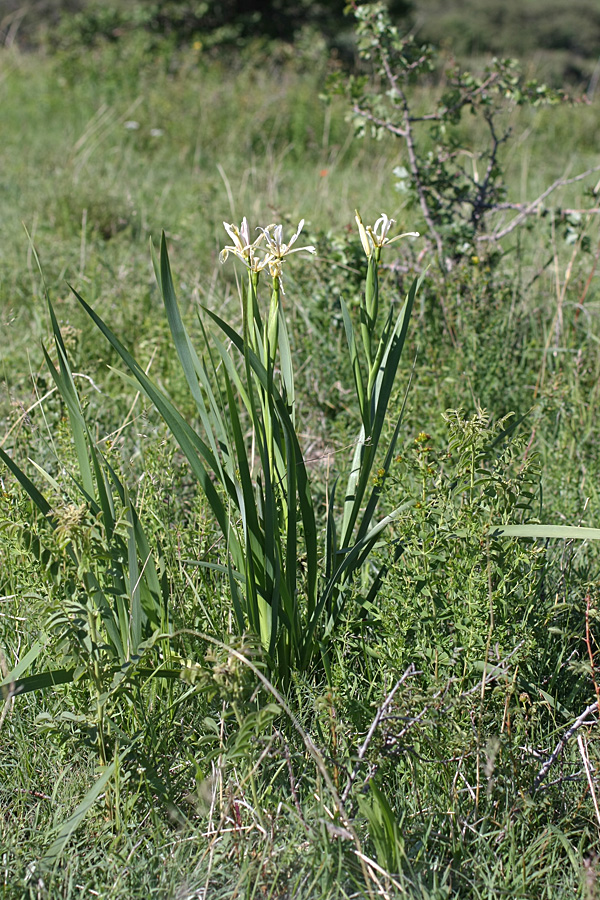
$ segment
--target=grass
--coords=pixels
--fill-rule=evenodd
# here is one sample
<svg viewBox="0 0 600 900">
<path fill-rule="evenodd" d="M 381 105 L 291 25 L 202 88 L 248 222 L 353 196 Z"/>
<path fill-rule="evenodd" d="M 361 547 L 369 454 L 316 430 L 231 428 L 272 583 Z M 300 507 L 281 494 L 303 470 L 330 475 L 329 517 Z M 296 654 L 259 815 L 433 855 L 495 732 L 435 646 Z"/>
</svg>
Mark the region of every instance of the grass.
<svg viewBox="0 0 600 900">
<path fill-rule="evenodd" d="M 9 699 L 0 714 L 0 897 L 321 898 L 370 896 L 524 898 L 597 897 L 597 743 L 592 712 L 535 789 L 535 778 L 573 721 L 593 702 L 597 690 L 598 550 L 595 542 L 511 540 L 490 534 L 490 523 L 511 522 L 598 526 L 598 299 L 593 262 L 599 236 L 595 219 L 587 226 L 591 249 L 542 222 L 508 244 L 500 267 L 468 264 L 443 284 L 430 270 L 417 297 L 391 410 L 400 411 L 408 378 L 412 381 L 394 459 L 370 484 L 387 510 L 412 502 L 391 526 L 397 559 L 383 543 L 351 585 L 325 667 L 316 661 L 277 687 L 263 646 L 236 624 L 228 580 L 198 562 L 221 562 L 223 538 L 183 456 L 149 401 L 113 371 L 123 365 L 70 293 L 67 281 L 86 299 L 195 428 L 200 417 L 177 363 L 150 260 L 149 239 L 165 231 L 184 322 L 196 347 L 205 346 L 196 313 L 201 303 L 237 325 L 239 308 L 235 269 L 218 265 L 225 221 L 306 221 L 307 242 L 317 244 L 320 261 L 295 261 L 286 278 L 291 355 L 296 365 L 297 419 L 321 534 L 335 471 L 345 484 L 358 425 L 339 299 L 355 310 L 367 267 L 353 220 L 356 206 L 370 222 L 384 209 L 408 228 L 419 227 L 391 189 L 399 148 L 390 141 L 354 142 L 340 98 L 327 108 L 316 101 L 323 75 L 319 56 L 270 62 L 259 54 L 231 65 L 190 53 L 147 61 L 134 43 L 118 50 L 109 46 L 80 62 L 5 51 L 0 58 L 0 92 L 6 136 L 0 154 L 4 198 L 0 268 L 2 447 L 52 499 L 55 520 L 64 530 L 48 538 L 43 517 L 6 468 L 0 474 L 0 663 L 11 669 L 39 639 L 43 647 L 31 672 L 89 664 L 104 648 L 86 644 L 77 611 L 79 572 L 136 580 L 128 528 L 110 540 L 100 515 L 67 517 L 81 506 L 81 465 L 63 391 L 56 389 L 39 343 L 59 362 L 32 244 L 39 255 L 93 446 L 128 491 L 150 545 L 169 614 L 169 640 L 143 649 L 138 676 L 116 683 L 103 671 L 99 698 L 78 677 L 72 684 Z M 569 167 L 584 169 L 593 153 L 598 110 L 579 106 L 517 115 L 509 175 L 515 197 L 534 196 Z M 392 266 L 381 273 L 381 296 L 399 300 L 414 274 Z M 113 776 L 71 832 L 64 827 L 110 764 Z M 146 669 L 164 667 L 172 651 L 179 677 L 163 683 Z M 365 605 L 374 575 L 388 564 L 380 592 Z M 563 202 L 583 206 L 583 188 L 574 184 Z M 382 447 L 392 439 L 396 414 L 383 425 Z M 107 758 L 98 755 L 98 734 L 105 728 Z M 48 855 L 62 833 L 61 854 Z M 65 546 L 82 551 L 75 564 Z M 57 481 L 44 479 L 29 458 Z M 548 159 L 548 142 L 561 149 Z"/>
</svg>

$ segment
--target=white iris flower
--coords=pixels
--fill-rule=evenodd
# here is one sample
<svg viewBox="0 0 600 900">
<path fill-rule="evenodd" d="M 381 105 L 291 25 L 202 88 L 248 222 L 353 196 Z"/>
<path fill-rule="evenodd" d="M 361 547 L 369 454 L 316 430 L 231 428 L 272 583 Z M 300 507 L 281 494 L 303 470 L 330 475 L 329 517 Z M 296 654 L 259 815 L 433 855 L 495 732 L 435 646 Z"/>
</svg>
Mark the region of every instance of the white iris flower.
<svg viewBox="0 0 600 900">
<path fill-rule="evenodd" d="M 293 247 L 304 225 L 304 219 L 302 219 L 299 224 L 296 231 L 287 244 L 283 243 L 283 236 L 282 225 L 271 224 L 264 228 L 259 229 L 264 237 L 267 245 L 268 253 L 276 259 L 281 260 L 285 256 L 291 253 L 305 251 L 312 253 L 316 253 L 316 248 L 311 245 L 303 247 Z"/>
<path fill-rule="evenodd" d="M 391 239 L 387 237 L 390 230 L 397 222 L 383 213 L 373 226 L 364 226 L 359 213 L 356 211 L 355 219 L 358 227 L 360 239 L 365 253 L 368 259 L 372 254 L 374 249 L 383 247 L 408 236 L 415 237 L 419 236 L 419 232 L 407 232 L 397 235 Z"/>
<path fill-rule="evenodd" d="M 224 228 L 232 241 L 232 245 L 225 246 L 218 257 L 223 264 L 231 253 L 238 257 L 251 271 L 258 272 L 265 268 L 269 263 L 269 255 L 262 258 L 256 255 L 256 250 L 259 244 L 264 239 L 262 234 L 253 242 L 250 241 L 249 227 L 245 216 L 239 229 L 233 224 L 223 222 Z"/>
<path fill-rule="evenodd" d="M 300 221 L 299 225 L 287 244 L 283 240 L 283 232 L 282 225 L 271 224 L 263 228 L 256 228 L 261 234 L 251 243 L 248 224 L 245 216 L 240 227 L 224 222 L 222 222 L 233 244 L 224 247 L 219 257 L 222 264 L 226 261 L 230 253 L 236 256 L 253 272 L 259 272 L 268 267 L 272 278 L 278 277 L 281 285 L 282 264 L 283 258 L 291 253 L 303 251 L 315 254 L 316 248 L 312 245 L 301 247 L 294 246 L 304 225 L 304 220 Z M 260 248 L 263 255 L 257 255 L 257 250 L 262 241 L 266 245 Z"/>
<path fill-rule="evenodd" d="M 282 264 L 284 257 L 292 253 L 304 251 L 308 252 L 312 254 L 316 253 L 316 248 L 311 245 L 300 247 L 293 246 L 297 240 L 304 225 L 304 219 L 302 219 L 294 233 L 287 244 L 283 242 L 283 232 L 282 225 L 271 224 L 264 228 L 259 228 L 261 235 L 265 240 L 268 255 L 267 262 L 271 276 L 278 279 L 283 293 L 282 274 Z"/>
</svg>

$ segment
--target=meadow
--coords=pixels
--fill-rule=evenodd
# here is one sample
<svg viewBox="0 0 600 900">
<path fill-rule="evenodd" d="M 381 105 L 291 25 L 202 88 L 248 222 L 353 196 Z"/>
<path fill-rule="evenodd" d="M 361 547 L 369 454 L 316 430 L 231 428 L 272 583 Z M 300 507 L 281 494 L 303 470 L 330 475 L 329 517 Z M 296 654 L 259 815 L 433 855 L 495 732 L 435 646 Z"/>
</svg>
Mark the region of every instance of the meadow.
<svg viewBox="0 0 600 900">
<path fill-rule="evenodd" d="M 600 453 L 600 375 L 598 173 L 572 180 L 597 164 L 598 102 L 504 103 L 499 119 L 509 130 L 497 153 L 507 192 L 495 198 L 504 224 L 557 180 L 565 181 L 499 242 L 469 241 L 450 213 L 436 225 L 445 251 L 440 255 L 409 179 L 407 146 L 388 129 L 355 130 L 364 84 L 324 96 L 327 77 L 342 68 L 313 33 L 290 47 L 254 41 L 228 57 L 197 44 L 151 52 L 137 32 L 82 53 L 1 51 L 0 237 L 0 898 L 368 898 L 597 898 L 600 819 L 598 788 Z M 443 126 L 472 177 L 486 117 L 467 115 Z M 428 110 L 440 88 L 436 70 L 409 89 L 415 110 Z M 436 141 L 429 133 L 420 145 L 424 160 Z"/>
</svg>

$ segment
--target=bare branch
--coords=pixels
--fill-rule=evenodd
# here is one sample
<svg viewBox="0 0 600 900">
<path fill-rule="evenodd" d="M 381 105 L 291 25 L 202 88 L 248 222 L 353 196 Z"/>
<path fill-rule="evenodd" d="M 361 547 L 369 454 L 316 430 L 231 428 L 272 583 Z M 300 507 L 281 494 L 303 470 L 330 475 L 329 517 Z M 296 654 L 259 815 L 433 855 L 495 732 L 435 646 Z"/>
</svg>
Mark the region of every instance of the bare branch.
<svg viewBox="0 0 600 900">
<path fill-rule="evenodd" d="M 596 700 L 587 707 L 584 711 L 567 730 L 556 745 L 555 749 L 551 755 L 541 768 L 533 783 L 533 789 L 536 790 L 547 775 L 556 760 L 569 740 L 584 723 L 593 712 L 598 710 L 598 704 Z"/>
<path fill-rule="evenodd" d="M 551 194 L 558 189 L 583 180 L 592 174 L 600 171 L 600 165 L 597 165 L 571 178 L 561 178 L 552 183 L 546 190 L 533 201 L 523 207 L 518 215 L 506 226 L 498 231 L 476 237 L 477 242 L 484 242 L 497 241 L 509 234 L 525 220 L 530 215 L 536 212 L 541 203 Z"/>
<path fill-rule="evenodd" d="M 396 683 L 392 689 L 388 694 L 381 705 L 378 709 L 364 741 L 358 752 L 358 759 L 352 772 L 349 776 L 344 790 L 341 795 L 342 802 L 345 803 L 352 786 L 359 772 L 360 766 L 375 732 L 386 711 L 389 707 L 395 694 L 399 688 L 407 678 L 416 674 L 415 666 L 411 663 L 402 676 Z"/>
<path fill-rule="evenodd" d="M 403 129 L 375 116 L 375 115 L 368 110 L 363 109 L 355 103 L 352 108 L 353 113 L 367 120 L 378 127 L 382 128 L 399 137 L 406 138 L 406 133 Z"/>
<path fill-rule="evenodd" d="M 410 169 L 414 179 L 417 192 L 422 213 L 429 229 L 430 233 L 433 237 L 436 245 L 440 265 L 444 271 L 444 261 L 443 242 L 440 234 L 435 225 L 427 200 L 421 176 L 417 154 L 413 138 L 413 134 L 410 122 L 410 115 L 408 101 L 403 93 L 402 98 L 404 109 L 404 134 L 408 155 Z"/>
</svg>

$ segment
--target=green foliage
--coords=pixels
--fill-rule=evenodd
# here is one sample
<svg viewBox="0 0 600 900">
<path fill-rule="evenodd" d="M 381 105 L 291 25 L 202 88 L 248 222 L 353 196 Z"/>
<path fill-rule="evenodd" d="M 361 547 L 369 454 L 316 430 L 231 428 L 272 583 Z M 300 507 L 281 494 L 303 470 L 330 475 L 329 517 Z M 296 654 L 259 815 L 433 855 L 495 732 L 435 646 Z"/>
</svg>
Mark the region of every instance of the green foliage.
<svg viewBox="0 0 600 900">
<path fill-rule="evenodd" d="M 595 60 L 600 32 L 600 13 L 596 4 L 590 0 L 577 0 L 567 5 L 555 0 L 531 0 L 521 4 L 515 0 L 489 1 L 484 4 L 469 0 L 458 3 L 423 0 L 418 5 L 417 17 L 422 23 L 421 31 L 425 40 L 450 47 L 453 53 L 460 56 L 493 55 L 516 55 L 527 58 L 545 51 L 569 51 L 573 63 L 581 62 L 577 57 Z"/>
<path fill-rule="evenodd" d="M 433 48 L 393 24 L 385 3 L 362 4 L 355 11 L 359 54 L 371 70 L 372 78 L 350 76 L 347 87 L 358 135 L 369 129 L 376 136 L 388 131 L 403 143 L 403 163 L 394 169 L 397 190 L 407 196 L 408 207 L 422 217 L 442 271 L 448 271 L 459 258 L 478 254 L 478 241 L 490 239 L 498 213 L 505 209 L 506 188 L 500 151 L 512 133 L 505 114 L 511 107 L 559 102 L 561 96 L 544 85 L 523 76 L 514 60 L 494 60 L 479 76 L 451 63 L 440 77 L 439 97 L 424 110 L 414 87 L 433 73 L 437 63 Z M 476 147 L 465 146 L 461 123 L 468 112 L 482 125 Z M 340 86 L 338 75 L 332 82 Z"/>
<path fill-rule="evenodd" d="M 136 30 L 145 33 L 148 48 L 160 52 L 166 45 L 179 46 L 197 42 L 205 51 L 217 47 L 239 47 L 256 40 L 292 43 L 304 33 L 323 36 L 330 44 L 339 41 L 339 32 L 348 29 L 343 0 L 322 0 L 318 3 L 301 0 L 285 3 L 280 0 L 260 0 L 250 6 L 242 0 L 225 0 L 219 4 L 209 3 L 204 0 L 153 0 L 149 2 L 124 2 L 117 0 L 101 4 L 93 0 L 78 0 L 78 10 L 49 31 L 52 47 L 77 53 L 106 42 L 116 43 L 131 36 Z"/>
<path fill-rule="evenodd" d="M 542 550 L 495 537 L 497 524 L 536 514 L 534 507 L 540 474 L 534 458 L 529 457 L 522 466 L 523 443 L 510 441 L 502 448 L 510 433 L 510 420 L 499 420 L 491 429 L 489 419 L 483 412 L 466 421 L 458 412 L 447 415 L 449 434 L 446 452 L 436 453 L 427 434 L 420 434 L 401 456 L 396 474 L 405 494 L 410 483 L 418 497 L 414 514 L 398 526 L 404 548 L 402 563 L 392 575 L 398 597 L 397 622 L 403 638 L 398 645 L 397 667 L 407 667 L 416 649 L 426 657 L 441 683 L 451 679 L 470 687 L 487 663 L 491 644 L 498 662 L 522 640 L 531 653 L 538 627 L 544 631 L 548 622 L 539 616 L 545 555 Z M 455 541 L 460 543 L 460 552 L 456 552 Z"/>
<path fill-rule="evenodd" d="M 389 204 L 398 154 L 394 136 L 352 144 L 337 101 L 325 109 L 314 102 L 322 80 L 322 44 L 313 41 L 307 56 L 293 60 L 253 43 L 254 58 L 221 64 L 202 50 L 176 50 L 171 36 L 153 61 L 143 50 L 156 37 L 144 29 L 99 42 L 71 66 L 7 52 L 2 55 L 4 231 L 0 265 L 3 467 L 0 473 L 0 808 L 0 897 L 77 898 L 88 889 L 108 898 L 191 897 L 345 898 L 357 896 L 591 899 L 597 885 L 597 772 L 598 548 L 598 342 L 594 220 L 583 212 L 550 215 L 506 244 L 498 260 L 466 257 L 443 280 L 430 268 L 420 287 L 354 530 L 354 542 L 373 496 L 381 515 L 402 506 L 350 578 L 339 584 L 336 625 L 307 668 L 292 666 L 283 693 L 267 680 L 275 665 L 249 620 L 245 581 L 238 581 L 243 616 L 233 609 L 222 531 L 187 459 L 146 396 L 114 370 L 123 363 L 64 288 L 65 274 L 195 434 L 207 435 L 175 347 L 147 261 L 147 238 L 165 224 L 184 330 L 208 377 L 203 403 L 233 391 L 242 439 L 231 472 L 262 524 L 267 493 L 257 451 L 246 495 L 241 468 L 255 433 L 282 435 L 279 411 L 293 407 L 319 535 L 314 569 L 325 571 L 328 511 L 338 471 L 333 508 L 339 554 L 362 480 L 352 476 L 352 455 L 362 423 L 364 466 L 375 419 L 366 400 L 379 347 L 368 332 L 379 291 L 379 334 L 386 326 L 384 296 L 398 314 L 421 261 L 387 247 L 366 281 L 364 245 L 350 225 L 357 198 L 375 214 Z M 272 284 L 260 284 L 251 356 L 231 272 L 217 263 L 226 182 L 234 205 L 270 222 L 274 209 L 312 210 L 305 231 L 321 258 L 285 273 L 284 318 L 272 318 Z M 563 171 L 568 155 L 595 152 L 596 107 L 523 108 L 512 113 L 519 138 L 518 170 L 505 159 L 509 196 L 538 195 Z M 155 564 L 166 625 L 153 622 L 151 589 L 135 628 L 135 569 L 146 575 L 142 533 Z M 36 343 L 47 330 L 43 288 L 20 221 L 31 225 L 55 299 L 46 359 Z M 289 457 L 279 457 L 273 446 L 274 523 L 283 522 Z M 297 528 L 297 608 L 304 609 L 308 564 L 303 528 Z M 478 145 L 477 117 L 466 115 L 457 126 L 466 147 Z M 428 75 L 414 91 L 422 110 L 439 96 Z M 118 642 L 132 642 L 140 625 L 139 653 L 120 663 Z M 286 579 L 293 563 L 275 543 L 255 558 L 282 559 Z M 578 211 L 589 201 L 574 184 L 567 202 Z M 270 373 L 282 402 L 271 406 L 263 372 Z M 99 503 L 102 484 L 114 505 L 111 521 Z M 243 405 L 248 360 L 255 404 Z M 240 511 L 212 477 L 226 513 Z M 218 313 L 228 332 L 208 314 L 194 315 L 199 303 Z M 285 357 L 294 361 L 294 383 L 280 366 Z M 393 439 L 397 441 L 387 471 L 381 464 Z M 226 402 L 218 411 L 233 435 Z M 231 338 L 227 362 L 216 348 Z"/>
<path fill-rule="evenodd" d="M 243 335 L 213 313 L 211 317 L 241 357 L 241 372 L 232 365 L 229 346 L 214 337 L 215 351 L 208 346 L 201 357 L 193 347 L 178 309 L 164 237 L 156 272 L 176 348 L 203 432 L 195 432 L 109 329 L 80 296 L 80 302 L 116 350 L 151 401 L 155 404 L 188 460 L 218 523 L 226 550 L 218 568 L 228 576 L 232 602 L 240 633 L 249 627 L 261 640 L 275 678 L 286 681 L 293 669 L 310 670 L 335 633 L 346 604 L 354 573 L 361 570 L 393 514 L 376 519 L 379 493 L 370 481 L 417 286 L 415 281 L 398 318 L 390 310 L 382 327 L 379 323 L 378 262 L 385 235 L 369 257 L 365 298 L 360 307 L 361 362 L 355 329 L 346 306 L 342 309 L 362 424 L 344 497 L 341 527 L 335 527 L 335 488 L 329 497 L 324 567 L 318 565 L 317 526 L 311 483 L 295 425 L 294 369 L 281 298 L 280 258 L 267 256 L 262 262 L 254 258 L 247 242 L 245 222 L 240 234 L 228 225 L 236 246 L 227 249 L 248 260 L 250 280 L 242 299 Z M 273 289 L 268 316 L 261 313 L 257 295 L 258 274 L 268 260 L 273 269 Z M 401 419 L 379 465 L 385 474 L 391 462 Z M 250 417 L 252 449 L 244 438 L 243 414 Z M 224 387 L 214 386 L 211 372 L 223 369 Z M 372 603 L 379 581 L 377 576 L 367 599 Z M 274 380 L 277 353 L 279 357 L 280 384 Z M 229 505 L 213 485 L 216 478 Z M 299 559 L 307 570 L 300 578 Z M 258 470 L 252 458 L 253 451 L 259 459 Z"/>
<path fill-rule="evenodd" d="M 38 563 L 47 598 L 48 613 L 40 637 L 0 684 L 3 699 L 8 704 L 18 694 L 69 684 L 83 686 L 81 714 L 62 714 L 55 723 L 50 715 L 39 719 L 46 729 L 74 725 L 85 742 L 95 747 L 102 773 L 75 811 L 59 828 L 43 858 L 44 866 L 51 866 L 62 853 L 65 843 L 104 790 L 108 809 L 112 809 L 112 783 L 126 756 L 134 751 L 136 739 L 121 728 L 122 708 L 147 680 L 168 667 L 171 659 L 169 610 L 165 585 L 128 492 L 111 465 L 94 442 L 84 416 L 53 307 L 49 304 L 54 340 L 55 359 L 44 349 L 47 366 L 67 412 L 76 463 L 69 490 L 39 465 L 34 466 L 49 488 L 44 494 L 1 447 L 0 457 L 28 495 L 35 511 L 33 523 L 20 525 L 24 547 Z M 44 659 L 59 659 L 62 666 L 39 664 Z M 166 677 L 177 678 L 180 672 L 170 669 Z M 27 670 L 40 667 L 35 674 L 26 675 Z"/>
</svg>

